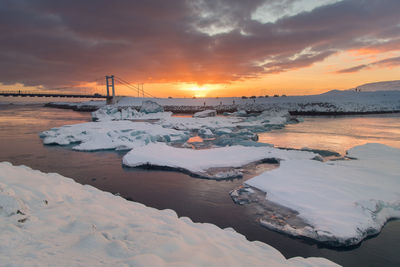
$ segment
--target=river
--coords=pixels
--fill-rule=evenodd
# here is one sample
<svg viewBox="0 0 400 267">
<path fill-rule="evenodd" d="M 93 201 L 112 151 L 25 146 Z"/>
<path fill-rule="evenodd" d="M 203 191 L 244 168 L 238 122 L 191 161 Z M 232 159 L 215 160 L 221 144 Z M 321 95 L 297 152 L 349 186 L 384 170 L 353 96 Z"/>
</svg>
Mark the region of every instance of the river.
<svg viewBox="0 0 400 267">
<path fill-rule="evenodd" d="M 397 246 L 400 242 L 400 220 L 394 220 L 387 223 L 380 234 L 363 242 L 356 248 L 338 250 L 320 246 L 313 242 L 289 237 L 261 227 L 254 219 L 253 211 L 246 206 L 235 205 L 229 196 L 228 192 L 243 183 L 244 179 L 217 181 L 199 179 L 177 172 L 123 168 L 121 163 L 122 153 L 112 151 L 90 152 L 77 152 L 65 147 L 55 146 L 44 146 L 39 136 L 40 132 L 58 126 L 90 121 L 90 114 L 68 110 L 45 108 L 38 104 L 20 105 L 10 105 L 0 104 L 0 161 L 7 161 L 17 165 L 26 165 L 44 172 L 55 172 L 74 179 L 79 183 L 92 185 L 102 190 L 120 194 L 127 199 L 160 209 L 174 209 L 179 216 L 187 216 L 196 222 L 206 222 L 215 224 L 222 228 L 231 227 L 251 240 L 259 240 L 274 247 L 287 257 L 301 256 L 306 257 L 324 257 L 345 266 L 400 266 L 400 257 Z M 288 126 L 283 129 L 260 135 L 260 140 L 285 147 L 305 147 L 335 150 L 342 153 L 350 147 L 367 141 L 380 142 L 399 147 L 400 114 L 391 115 L 339 117 L 316 117 L 306 118 L 303 123 Z M 347 125 L 346 131 L 342 128 Z"/>
</svg>

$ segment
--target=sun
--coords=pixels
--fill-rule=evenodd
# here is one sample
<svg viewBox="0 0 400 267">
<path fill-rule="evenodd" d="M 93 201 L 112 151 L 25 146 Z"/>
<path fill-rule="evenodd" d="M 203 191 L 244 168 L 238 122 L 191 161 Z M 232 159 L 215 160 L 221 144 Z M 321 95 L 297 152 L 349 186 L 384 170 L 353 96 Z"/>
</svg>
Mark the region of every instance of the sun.
<svg viewBox="0 0 400 267">
<path fill-rule="evenodd" d="M 220 87 L 219 85 L 209 84 L 200 85 L 193 83 L 189 83 L 191 84 L 185 84 L 181 86 L 181 90 L 187 91 L 187 92 L 191 93 L 191 95 L 197 98 L 207 97 L 211 91 L 218 89 Z"/>
</svg>

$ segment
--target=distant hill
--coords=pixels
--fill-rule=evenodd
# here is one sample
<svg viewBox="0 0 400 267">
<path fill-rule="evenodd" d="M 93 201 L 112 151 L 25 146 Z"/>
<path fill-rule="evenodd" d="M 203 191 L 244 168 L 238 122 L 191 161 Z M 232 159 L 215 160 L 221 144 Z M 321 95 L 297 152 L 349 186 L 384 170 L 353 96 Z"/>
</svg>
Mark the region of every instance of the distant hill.
<svg viewBox="0 0 400 267">
<path fill-rule="evenodd" d="M 371 83 L 364 84 L 356 87 L 358 89 L 362 92 L 382 91 L 399 91 L 400 89 L 400 80 L 396 80 L 394 81 L 387 81 Z M 350 90 L 354 90 L 356 88 L 354 88 Z"/>
</svg>

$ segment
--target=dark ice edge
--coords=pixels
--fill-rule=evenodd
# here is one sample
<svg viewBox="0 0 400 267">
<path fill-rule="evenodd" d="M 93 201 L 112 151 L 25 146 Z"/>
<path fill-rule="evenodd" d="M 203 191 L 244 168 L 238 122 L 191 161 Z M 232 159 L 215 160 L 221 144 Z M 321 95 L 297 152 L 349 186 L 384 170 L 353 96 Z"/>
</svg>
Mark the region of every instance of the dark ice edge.
<svg viewBox="0 0 400 267">
<path fill-rule="evenodd" d="M 147 163 L 134 166 L 130 166 L 123 163 L 123 167 L 128 168 L 136 168 L 153 170 L 157 170 L 176 171 L 186 174 L 192 177 L 218 181 L 223 180 L 227 180 L 240 179 L 244 176 L 242 174 L 226 177 L 219 178 L 214 176 L 206 171 L 213 168 L 206 169 L 205 172 L 193 172 L 187 169 L 179 167 L 175 167 L 153 164 Z M 263 159 L 251 162 L 243 165 L 239 167 L 219 167 L 222 168 L 232 168 L 232 170 L 242 169 L 249 165 L 266 163 L 271 164 L 278 164 L 280 160 L 276 158 L 263 158 Z M 225 172 L 222 169 L 221 172 Z"/>
</svg>

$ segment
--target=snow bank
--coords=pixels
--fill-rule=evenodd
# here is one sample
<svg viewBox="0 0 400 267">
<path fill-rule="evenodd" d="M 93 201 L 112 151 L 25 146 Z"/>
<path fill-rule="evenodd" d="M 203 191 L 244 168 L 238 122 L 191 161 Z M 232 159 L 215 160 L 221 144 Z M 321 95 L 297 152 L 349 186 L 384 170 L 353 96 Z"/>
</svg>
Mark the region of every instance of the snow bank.
<svg viewBox="0 0 400 267">
<path fill-rule="evenodd" d="M 262 222 L 265 226 L 297 236 L 304 236 L 335 245 L 355 245 L 369 235 L 378 233 L 388 219 L 400 217 L 400 149 L 394 148 L 379 144 L 367 144 L 350 149 L 347 154 L 357 160 L 322 162 L 300 159 L 281 161 L 279 168 L 264 173 L 247 181 L 246 184 L 259 189 L 267 193 L 266 198 L 271 201 L 300 212 L 298 216 L 311 225 L 303 228 L 294 228 L 287 224 L 274 224 L 267 221 Z"/>
<path fill-rule="evenodd" d="M 270 147 L 255 147 L 235 146 L 198 150 L 172 147 L 162 143 L 150 144 L 144 147 L 139 147 L 128 152 L 123 158 L 123 164 L 130 167 L 134 167 L 150 165 L 154 166 L 167 167 L 187 172 L 201 177 L 213 179 L 225 179 L 240 176 L 240 171 L 235 171 L 231 168 L 241 167 L 249 163 L 267 159 L 310 159 L 316 156 L 316 154 L 309 152 L 283 150 Z M 212 168 L 230 168 L 227 170 L 216 171 L 213 175 L 206 171 Z"/>
<path fill-rule="evenodd" d="M 54 173 L 46 174 L 24 166 L 16 167 L 4 162 L 0 166 L 0 263 L 7 265 L 29 266 L 33 265 L 84 266 L 225 266 L 338 266 L 323 258 L 305 258 L 297 257 L 286 260 L 279 252 L 270 246 L 260 242 L 250 242 L 230 228 L 223 230 L 214 225 L 205 223 L 194 223 L 187 217 L 178 218 L 173 210 L 157 210 L 138 203 L 127 201 L 121 198 L 86 185 L 77 184 L 73 180 Z"/>
<path fill-rule="evenodd" d="M 103 122 L 92 122 L 63 126 L 40 133 L 44 144 L 73 145 L 73 150 L 90 151 L 108 149 L 126 150 L 145 145 L 154 142 L 184 142 L 190 138 L 187 132 L 163 128 L 162 126 L 145 122 L 115 121 L 107 121 Z"/>
</svg>

